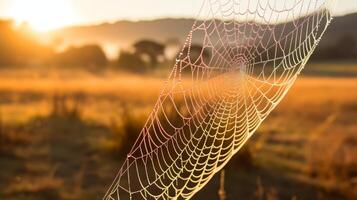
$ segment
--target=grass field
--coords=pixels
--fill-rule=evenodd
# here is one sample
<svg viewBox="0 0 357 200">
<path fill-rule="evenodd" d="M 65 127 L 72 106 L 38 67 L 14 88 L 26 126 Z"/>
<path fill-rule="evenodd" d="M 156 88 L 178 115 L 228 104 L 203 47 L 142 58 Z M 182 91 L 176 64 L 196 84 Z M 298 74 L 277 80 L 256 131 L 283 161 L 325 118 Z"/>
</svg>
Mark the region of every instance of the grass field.
<svg viewBox="0 0 357 200">
<path fill-rule="evenodd" d="M 107 70 L 98 73 L 69 69 L 0 69 L 0 199 L 19 200 L 46 199 L 100 199 L 111 182 L 121 163 L 123 156 L 143 125 L 163 85 L 164 78 L 160 76 L 137 75 Z M 357 87 L 357 66 L 353 64 L 314 64 L 296 83 L 287 96 L 263 124 L 253 138 L 226 168 L 226 191 L 228 200 L 245 199 L 269 200 L 282 199 L 357 199 Z M 219 180 L 217 175 L 194 199 L 218 199 Z"/>
</svg>

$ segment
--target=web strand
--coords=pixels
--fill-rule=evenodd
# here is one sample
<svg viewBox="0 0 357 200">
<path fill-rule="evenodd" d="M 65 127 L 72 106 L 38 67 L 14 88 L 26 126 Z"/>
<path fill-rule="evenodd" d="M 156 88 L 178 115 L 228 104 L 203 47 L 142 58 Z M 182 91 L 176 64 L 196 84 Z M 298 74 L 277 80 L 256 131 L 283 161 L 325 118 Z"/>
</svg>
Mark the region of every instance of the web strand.
<svg viewBox="0 0 357 200">
<path fill-rule="evenodd" d="M 198 17 L 175 64 L 167 82 L 148 120 L 105 197 L 106 200 L 130 199 L 188 199 L 208 183 L 215 173 L 217 173 L 246 142 L 286 94 L 314 51 L 331 20 L 331 14 L 329 10 L 331 0 L 206 0 Z"/>
</svg>

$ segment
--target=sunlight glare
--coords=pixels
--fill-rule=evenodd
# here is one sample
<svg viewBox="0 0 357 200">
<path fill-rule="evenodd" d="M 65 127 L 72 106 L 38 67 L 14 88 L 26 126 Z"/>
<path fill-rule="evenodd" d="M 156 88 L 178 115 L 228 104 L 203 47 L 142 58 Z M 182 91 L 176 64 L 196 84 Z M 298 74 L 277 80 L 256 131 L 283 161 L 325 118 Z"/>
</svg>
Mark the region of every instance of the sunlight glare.
<svg viewBox="0 0 357 200">
<path fill-rule="evenodd" d="M 62 27 L 68 25 L 73 24 L 75 19 L 74 14 L 70 1 L 66 0 L 31 0 L 33 1 L 25 0 L 14 0 L 11 4 L 11 14 L 17 23 L 27 22 L 35 31 L 43 32 L 51 30 Z"/>
</svg>

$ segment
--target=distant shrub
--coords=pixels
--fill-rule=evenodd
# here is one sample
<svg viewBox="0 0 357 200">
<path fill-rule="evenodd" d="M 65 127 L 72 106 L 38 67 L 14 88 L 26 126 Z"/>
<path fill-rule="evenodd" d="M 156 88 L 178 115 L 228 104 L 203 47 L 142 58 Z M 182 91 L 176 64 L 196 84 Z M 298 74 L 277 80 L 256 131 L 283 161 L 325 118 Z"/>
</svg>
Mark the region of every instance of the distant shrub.
<svg viewBox="0 0 357 200">
<path fill-rule="evenodd" d="M 96 45 L 84 45 L 86 46 L 76 47 L 71 47 L 65 51 L 54 56 L 53 62 L 58 65 L 67 66 L 71 66 L 92 67 L 97 67 L 104 66 L 108 64 L 108 61 L 104 52 L 100 46 Z"/>
<path fill-rule="evenodd" d="M 187 47 L 186 47 L 178 52 L 176 58 L 175 56 L 175 60 L 177 58 L 182 60 L 186 60 L 186 62 L 189 62 L 193 64 L 194 65 L 201 65 L 206 64 L 207 66 L 212 56 L 211 53 L 211 49 L 209 48 L 205 48 L 201 45 L 197 44 L 192 44 L 191 46 Z M 192 68 L 191 70 L 190 66 L 189 66 L 181 70 L 184 73 L 191 73 Z"/>
<path fill-rule="evenodd" d="M 201 45 L 197 44 L 193 44 L 193 45 L 184 48 L 182 52 L 183 56 L 187 56 L 189 57 L 191 63 L 199 64 L 202 61 L 208 64 L 208 62 L 211 57 L 212 56 L 209 48 L 207 46 L 206 48 Z M 188 56 L 188 52 L 190 53 L 189 56 Z"/>
<path fill-rule="evenodd" d="M 135 54 L 139 55 L 140 57 L 145 56 L 147 56 L 149 59 L 149 67 L 153 68 L 157 67 L 157 66 L 159 62 L 159 57 L 164 55 L 165 46 L 162 44 L 158 42 L 150 40 L 141 40 L 137 42 L 133 45 L 133 46 L 135 50 Z"/>
<path fill-rule="evenodd" d="M 133 72 L 140 73 L 147 72 L 148 68 L 147 64 L 144 61 L 140 56 L 140 55 L 137 54 L 124 51 L 122 51 L 119 56 L 117 63 L 118 66 L 122 69 Z"/>
</svg>

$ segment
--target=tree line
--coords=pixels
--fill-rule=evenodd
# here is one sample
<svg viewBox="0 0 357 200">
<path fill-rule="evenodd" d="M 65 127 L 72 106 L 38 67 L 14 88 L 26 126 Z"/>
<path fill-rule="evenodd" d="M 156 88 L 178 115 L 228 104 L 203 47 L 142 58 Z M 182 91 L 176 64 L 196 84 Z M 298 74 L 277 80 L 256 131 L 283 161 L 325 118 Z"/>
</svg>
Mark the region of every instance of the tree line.
<svg viewBox="0 0 357 200">
<path fill-rule="evenodd" d="M 94 44 L 90 44 L 77 47 L 70 47 L 62 52 L 57 52 L 50 46 L 40 44 L 37 40 L 36 35 L 32 33 L 28 26 L 23 25 L 15 29 L 12 21 L 0 21 L 0 66 L 6 66 L 39 64 L 63 66 L 74 66 L 88 68 L 98 68 L 106 66 L 113 66 L 117 68 L 139 73 L 144 73 L 155 69 L 159 67 L 161 63 L 172 60 L 172 58 L 168 58 L 165 52 L 170 44 L 165 44 L 155 41 L 146 39 L 135 42 L 130 49 L 121 51 L 115 60 L 108 60 L 102 48 L 98 45 Z M 353 37 L 348 35 L 339 39 L 336 44 L 323 48 L 318 48 L 314 55 L 312 56 L 312 60 L 319 61 L 344 60 L 355 60 L 357 57 L 357 44 Z M 204 61 L 211 57 L 211 52 L 199 45 L 195 44 L 190 47 L 190 58 L 192 62 L 198 61 L 201 54 Z M 185 56 L 189 50 L 187 48 L 182 51 Z M 180 46 L 179 42 L 176 42 L 176 47 Z M 178 47 L 176 51 L 180 50 Z"/>
</svg>

